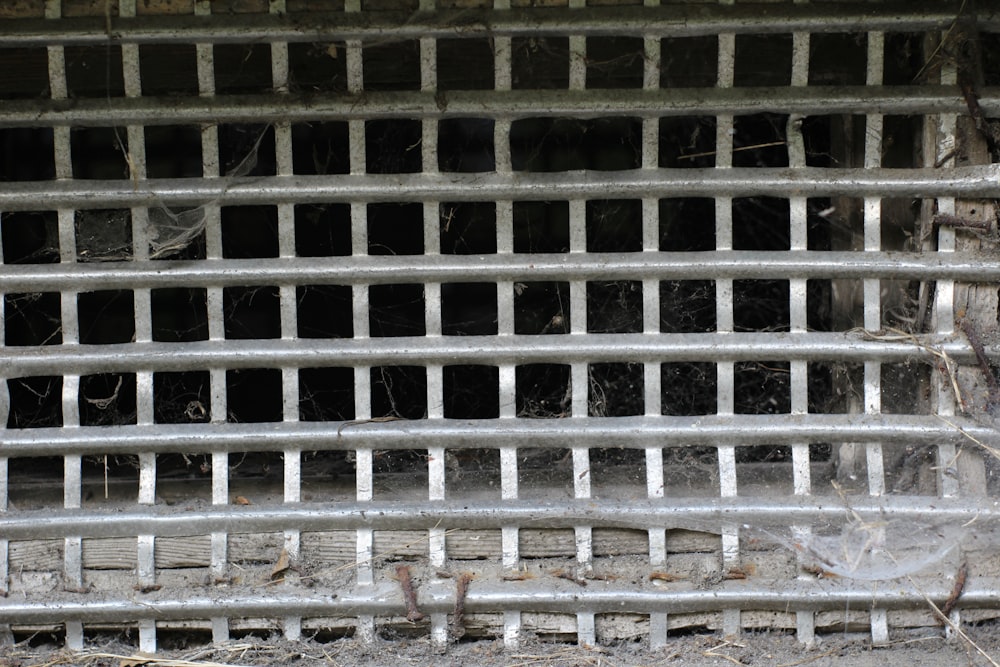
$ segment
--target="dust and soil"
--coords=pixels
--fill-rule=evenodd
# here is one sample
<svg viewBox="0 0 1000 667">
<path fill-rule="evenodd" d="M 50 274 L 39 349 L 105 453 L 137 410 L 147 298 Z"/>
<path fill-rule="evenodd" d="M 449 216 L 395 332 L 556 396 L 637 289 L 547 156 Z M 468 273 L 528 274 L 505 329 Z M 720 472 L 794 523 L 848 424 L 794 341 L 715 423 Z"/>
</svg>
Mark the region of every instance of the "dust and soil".
<svg viewBox="0 0 1000 667">
<path fill-rule="evenodd" d="M 792 635 L 767 632 L 726 639 L 713 635 L 691 635 L 671 638 L 663 649 L 652 650 L 638 642 L 592 647 L 532 640 L 524 642 L 520 648 L 506 651 L 499 640 L 466 642 L 452 645 L 444 653 L 434 649 L 426 638 L 409 640 L 381 640 L 368 646 L 348 638 L 325 643 L 309 639 L 293 642 L 282 639 L 245 638 L 216 646 L 166 650 L 150 655 L 137 654 L 135 647 L 115 640 L 89 642 L 85 653 L 72 653 L 51 645 L 28 647 L 25 642 L 6 649 L 0 656 L 0 667 L 47 667 L 59 665 L 79 665 L 87 667 L 199 667 L 343 665 L 366 667 L 415 665 L 449 667 L 480 665 L 484 667 L 608 667 L 678 665 L 699 667 L 741 665 L 837 667 L 880 667 L 884 665 L 906 665 L 910 667 L 938 667 L 944 665 L 987 665 L 992 663 L 960 640 L 946 640 L 941 630 L 927 629 L 897 636 L 887 646 L 875 647 L 863 635 L 821 635 L 813 646 L 802 645 Z M 994 623 L 964 629 L 971 639 L 989 656 L 1000 656 L 1000 626 Z"/>
</svg>

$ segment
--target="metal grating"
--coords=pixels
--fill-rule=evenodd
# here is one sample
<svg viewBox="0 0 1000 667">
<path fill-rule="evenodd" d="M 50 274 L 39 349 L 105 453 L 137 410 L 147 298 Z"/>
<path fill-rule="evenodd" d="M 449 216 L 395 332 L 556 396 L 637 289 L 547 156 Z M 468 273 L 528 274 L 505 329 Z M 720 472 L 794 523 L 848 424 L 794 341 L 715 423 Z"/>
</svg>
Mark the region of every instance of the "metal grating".
<svg viewBox="0 0 1000 667">
<path fill-rule="evenodd" d="M 514 647 L 526 632 L 592 644 L 640 636 L 655 649 L 675 630 L 791 629 L 807 644 L 820 632 L 862 628 L 881 644 L 896 630 L 938 624 L 925 599 L 945 605 L 964 566 L 970 573 L 950 621 L 995 617 L 1000 563 L 992 550 L 997 468 L 993 461 L 997 301 L 995 133 L 998 18 L 957 3 L 712 3 L 540 9 L 514 6 L 374 8 L 349 0 L 334 11 L 291 0 L 256 3 L 92 3 L 53 0 L 9 10 L 0 41 L 8 81 L 0 110 L 4 408 L 8 416 L 0 445 L 0 641 L 59 625 L 71 649 L 105 627 L 137 627 L 140 650 L 155 651 L 158 632 L 202 630 L 221 643 L 233 633 L 280 627 L 288 639 L 323 631 L 363 639 L 417 630 L 442 647 L 459 636 L 498 637 Z M 406 607 L 401 581 L 413 576 L 420 609 Z"/>
</svg>

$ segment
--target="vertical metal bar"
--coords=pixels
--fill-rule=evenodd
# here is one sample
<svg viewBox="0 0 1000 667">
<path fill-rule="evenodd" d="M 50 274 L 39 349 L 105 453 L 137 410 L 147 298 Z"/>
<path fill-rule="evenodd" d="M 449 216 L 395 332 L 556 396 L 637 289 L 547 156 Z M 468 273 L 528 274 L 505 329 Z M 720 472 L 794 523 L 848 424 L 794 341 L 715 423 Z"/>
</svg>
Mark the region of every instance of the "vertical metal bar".
<svg viewBox="0 0 1000 667">
<path fill-rule="evenodd" d="M 804 334 L 807 330 L 807 281 L 803 279 L 790 279 L 789 284 L 789 294 L 790 332 Z M 789 201 L 790 223 L 790 250 L 808 250 L 807 201 L 806 197 L 791 197 Z M 792 443 L 793 491 L 794 495 L 809 495 L 811 491 L 811 479 L 809 442 Z M 808 362 L 800 360 L 790 362 L 791 414 L 806 414 L 808 410 Z M 793 37 L 791 84 L 794 88 L 808 86 L 810 41 L 810 33 L 796 32 Z M 801 130 L 802 116 L 792 115 L 788 120 L 786 132 L 789 166 L 794 169 L 807 167 L 804 141 Z M 812 611 L 796 610 L 796 636 L 801 643 L 813 644 L 815 640 L 815 617 Z M 792 526 L 793 535 L 799 540 L 807 541 L 811 534 L 811 527 L 807 525 Z"/>
<path fill-rule="evenodd" d="M 356 532 L 356 581 L 359 587 L 370 590 L 370 594 L 374 596 L 374 573 L 373 568 L 374 546 L 373 531 L 369 528 L 359 528 Z M 348 40 L 345 45 L 347 89 L 350 94 L 361 94 L 364 88 L 363 75 L 363 49 L 361 40 Z M 358 501 L 371 501 L 373 497 L 373 452 L 369 449 L 359 449 L 354 452 L 356 473 L 356 496 Z M 363 120 L 349 120 L 348 124 L 349 142 L 349 169 L 351 174 L 364 174 L 366 169 L 365 125 Z M 354 338 L 366 338 L 370 335 L 368 285 L 355 283 L 352 287 L 352 305 Z M 371 418 L 371 368 L 357 366 L 354 370 L 354 387 L 355 419 L 361 420 Z M 367 209 L 364 204 L 352 203 L 350 211 L 353 255 L 363 256 L 368 254 Z M 357 636 L 364 643 L 373 643 L 376 639 L 374 615 L 360 615 L 357 619 Z M 350 13 L 361 12 L 361 0 L 345 0 L 344 11 Z"/>
<path fill-rule="evenodd" d="M 433 447 L 428 449 L 428 488 L 429 500 L 444 500 L 446 491 L 445 447 Z M 438 132 L 437 117 L 422 119 L 421 156 L 423 174 L 438 174 Z M 437 255 L 440 251 L 440 204 L 434 200 L 423 203 L 424 239 L 424 255 Z M 425 330 L 427 336 L 440 336 L 442 331 L 441 314 L 441 287 L 439 283 L 424 283 L 425 311 Z M 428 419 L 443 419 L 443 368 L 439 365 L 427 365 L 426 370 Z M 421 90 L 432 92 L 437 89 L 436 39 L 422 37 L 419 41 L 420 54 Z M 438 526 L 428 530 L 429 558 L 431 567 L 439 568 L 444 567 L 446 558 L 446 531 Z M 442 613 L 430 613 L 432 645 L 440 649 L 448 644 L 448 630 L 447 615 Z M 435 0 L 420 0 L 420 10 L 434 10 Z"/>
<path fill-rule="evenodd" d="M 733 86 L 735 69 L 735 33 L 719 33 L 718 46 L 717 88 L 729 88 Z M 732 167 L 733 141 L 733 115 L 717 115 L 716 128 L 716 168 L 725 169 Z M 734 362 L 717 362 L 717 414 L 734 414 Z M 721 333 L 733 331 L 733 283 L 731 279 L 716 279 L 716 297 L 717 331 Z M 720 494 L 725 497 L 737 495 L 735 447 L 731 445 L 719 446 L 717 451 L 720 479 Z M 716 250 L 732 250 L 732 199 L 727 197 L 716 198 Z M 740 558 L 739 539 L 739 528 L 734 524 L 725 524 L 722 531 L 722 569 L 738 566 Z M 737 636 L 741 630 L 741 617 L 739 609 L 724 609 L 722 622 L 724 635 Z M 721 0 L 721 4 L 732 4 L 731 0 Z"/>
<path fill-rule="evenodd" d="M 144 128 L 140 125 L 129 125 L 126 129 L 127 145 L 119 147 L 125 155 L 131 179 L 136 182 L 147 178 Z M 137 572 L 138 586 L 145 588 L 155 585 L 155 535 L 140 533 L 137 537 Z M 139 63 L 139 49 L 137 44 L 121 44 L 123 84 L 126 98 L 141 97 L 141 77 Z M 135 338 L 137 342 L 152 341 L 150 289 L 133 289 Z M 148 208 L 137 207 L 131 209 L 133 258 L 138 261 L 147 259 L 149 247 L 148 228 Z M 138 503 L 152 505 L 155 501 L 155 485 L 156 455 L 151 453 L 139 452 L 140 478 Z M 156 652 L 156 631 L 155 620 L 145 619 L 138 622 L 140 650 L 150 653 Z M 119 17 L 135 17 L 135 0 L 120 0 L 119 5 Z M 151 393 L 145 393 L 143 399 L 145 416 L 150 417 L 152 398 Z M 151 373 L 141 373 L 141 385 L 151 389 Z M 121 141 L 119 131 L 115 127 L 115 136 Z M 140 378 L 137 372 L 137 393 L 139 388 Z"/>
<path fill-rule="evenodd" d="M 5 537 L 0 537 L 0 597 L 7 597 L 10 588 L 9 581 L 10 574 L 9 567 L 9 542 Z M 0 456 L 0 518 L 8 511 L 8 459 Z M 10 625 L 0 620 L 0 648 L 13 645 L 14 637 Z M 6 382 L 0 390 L 6 400 Z"/>
<path fill-rule="evenodd" d="M 82 559 L 82 537 L 68 535 L 64 540 L 64 580 L 67 587 L 83 589 Z M 68 95 L 64 50 L 61 45 L 47 46 L 50 91 L 53 99 L 65 99 Z M 73 210 L 59 209 L 57 213 L 61 263 L 72 263 L 76 261 L 75 216 Z M 81 463 L 79 455 L 65 455 L 64 460 L 64 507 L 79 508 L 81 495 Z M 70 134 L 70 128 L 53 128 L 55 170 L 57 179 L 69 179 L 73 177 Z M 64 345 L 79 342 L 79 331 L 77 315 L 77 295 L 75 291 L 63 291 L 61 295 L 61 326 Z M 62 402 L 64 427 L 79 427 L 77 396 L 79 379 L 76 375 L 63 378 Z M 72 650 L 82 650 L 84 637 L 82 622 L 78 621 L 65 621 L 66 647 Z M 46 0 L 45 16 L 48 20 L 61 18 L 61 0 Z"/>
<path fill-rule="evenodd" d="M 299 448 L 286 448 L 283 452 L 283 500 L 287 503 L 298 503 L 301 497 L 301 454 Z M 276 170 L 277 176 L 289 176 L 293 174 L 293 161 L 290 123 L 285 120 L 274 123 Z M 281 337 L 285 339 L 294 339 L 297 335 L 297 309 L 295 285 L 285 284 L 279 286 L 279 298 Z M 272 42 L 270 46 L 272 85 L 275 94 L 288 93 L 289 76 L 288 45 L 283 42 Z M 279 257 L 295 257 L 294 216 L 294 204 L 281 204 L 277 206 L 278 226 Z M 282 408 L 283 422 L 298 422 L 298 373 L 296 368 L 282 368 Z M 298 563 L 300 555 L 300 530 L 287 528 L 284 532 L 284 551 L 292 563 Z M 287 615 L 283 620 L 284 635 L 287 640 L 298 640 L 301 635 L 301 617 Z M 286 7 L 285 0 L 269 0 L 269 9 L 272 14 L 284 14 Z M 285 586 L 293 584 L 298 577 L 291 569 L 284 577 Z"/>
<path fill-rule="evenodd" d="M 586 64 L 587 48 L 586 37 L 581 35 L 569 35 L 569 90 L 584 90 L 586 86 Z M 589 369 L 587 363 L 575 363 L 571 366 L 572 388 L 572 417 L 584 417 L 588 415 Z M 572 447 L 572 456 L 575 498 L 589 498 L 591 494 L 591 472 L 589 450 L 584 447 Z M 586 252 L 586 206 L 584 200 L 569 201 L 570 227 L 570 253 Z M 571 334 L 587 334 L 586 312 L 587 302 L 586 295 L 587 287 L 585 282 L 574 281 L 570 283 Z M 593 568 L 592 526 L 579 525 L 574 528 L 578 564 L 585 572 Z M 596 642 L 593 612 L 583 611 L 577 613 L 577 640 L 582 645 L 592 645 Z M 569 8 L 574 9 L 586 6 L 585 0 L 569 0 Z"/>
<path fill-rule="evenodd" d="M 660 284 L 658 279 L 647 279 L 642 282 L 643 306 L 643 331 L 648 335 L 658 335 L 660 331 Z M 657 362 L 646 362 L 643 369 L 645 415 L 653 417 L 660 416 L 662 411 L 661 367 Z M 642 201 L 642 224 L 643 252 L 655 252 L 659 251 L 659 199 L 645 197 Z M 645 460 L 647 494 L 650 499 L 663 499 L 664 492 L 663 449 L 659 447 L 646 447 Z M 661 43 L 659 36 L 644 36 L 644 57 L 643 90 L 658 90 L 660 86 Z M 657 169 L 659 165 L 659 118 L 644 118 L 642 122 L 642 169 Z M 651 568 L 661 568 L 666 566 L 666 529 L 657 527 L 648 529 L 649 549 L 649 564 Z M 655 650 L 666 645 L 668 630 L 667 612 L 650 612 L 650 647 Z M 644 6 L 659 6 L 659 0 L 645 0 Z"/>
<path fill-rule="evenodd" d="M 866 119 L 864 168 L 869 169 L 881 168 L 883 118 L 881 114 L 867 114 Z M 881 250 L 881 199 L 867 196 L 864 200 L 864 248 L 866 252 L 877 252 Z M 868 443 L 866 449 L 866 459 L 869 493 L 874 496 L 885 494 L 884 457 L 881 443 Z M 876 330 L 881 329 L 881 285 L 879 279 L 865 279 L 863 283 L 864 303 L 863 308 L 865 329 Z M 877 362 L 866 362 L 864 370 L 864 394 L 865 410 L 867 414 L 881 414 L 881 364 Z M 884 52 L 884 37 L 881 32 L 868 33 L 868 45 L 866 83 L 870 86 L 881 85 L 883 76 Z M 888 627 L 886 609 L 871 609 L 871 629 L 873 644 L 885 644 L 888 640 Z"/>
<path fill-rule="evenodd" d="M 215 92 L 214 47 L 212 43 L 199 43 L 195 45 L 199 94 L 204 97 L 213 97 Z M 218 141 L 218 128 L 214 124 L 201 127 L 203 177 L 207 179 L 219 178 L 221 174 Z M 212 452 L 212 505 L 224 505 L 228 503 L 229 487 L 229 462 L 227 452 Z M 208 323 L 208 339 L 213 340 L 225 339 L 222 288 L 209 286 L 206 290 L 206 308 Z M 213 582 L 226 582 L 228 567 L 228 533 L 223 531 L 211 532 L 210 572 Z M 206 258 L 221 258 L 221 218 L 218 206 L 204 204 L 206 253 Z M 211 414 L 211 422 L 224 422 L 226 413 L 226 396 L 225 373 L 224 369 L 210 369 L 209 375 Z M 228 617 L 211 617 L 213 643 L 220 644 L 229 640 L 229 626 Z M 194 0 L 194 15 L 207 16 L 212 14 L 210 0 Z"/>
<path fill-rule="evenodd" d="M 512 41 L 510 37 L 497 36 L 492 39 L 494 63 L 494 88 L 498 91 L 509 91 L 512 86 Z M 519 490 L 517 447 L 502 447 L 499 452 L 501 473 L 501 501 L 518 500 Z M 514 284 L 509 281 L 499 281 L 497 285 L 497 333 L 501 336 L 514 334 Z M 497 254 L 513 254 L 513 203 L 508 200 L 495 202 Z M 500 418 L 516 417 L 516 368 L 512 365 L 502 365 L 498 369 Z M 494 121 L 494 149 L 495 171 L 499 174 L 510 173 L 512 169 L 509 139 L 511 120 L 497 117 Z M 502 566 L 506 569 L 515 570 L 520 565 L 519 528 L 515 525 L 501 527 Z M 517 610 L 505 610 L 503 616 L 503 631 L 504 645 L 508 648 L 515 648 L 520 644 L 521 624 L 521 612 Z M 494 0 L 494 10 L 510 10 L 510 0 Z"/>
<path fill-rule="evenodd" d="M 942 156 L 955 155 L 957 114 L 943 113 L 924 120 L 928 123 L 936 122 L 936 127 L 930 128 L 936 138 L 932 149 L 928 145 L 923 152 L 924 166 L 935 167 Z M 955 316 L 955 281 L 950 279 L 937 279 L 934 292 L 933 325 L 936 333 L 949 334 L 954 332 Z M 955 443 L 942 443 L 937 446 L 937 481 L 941 497 L 956 497 L 959 493 L 958 475 L 951 473 L 956 467 L 957 449 Z M 932 401 L 938 415 L 947 418 L 955 415 L 955 403 L 957 399 L 953 394 L 948 381 L 940 374 L 934 374 L 932 384 Z M 946 256 L 956 250 L 956 237 L 954 228 L 942 224 L 937 230 L 937 252 Z M 941 63 L 939 84 L 954 87 L 957 82 L 957 69 L 953 60 Z M 938 214 L 955 214 L 956 202 L 954 197 L 940 197 L 937 201 Z"/>
</svg>

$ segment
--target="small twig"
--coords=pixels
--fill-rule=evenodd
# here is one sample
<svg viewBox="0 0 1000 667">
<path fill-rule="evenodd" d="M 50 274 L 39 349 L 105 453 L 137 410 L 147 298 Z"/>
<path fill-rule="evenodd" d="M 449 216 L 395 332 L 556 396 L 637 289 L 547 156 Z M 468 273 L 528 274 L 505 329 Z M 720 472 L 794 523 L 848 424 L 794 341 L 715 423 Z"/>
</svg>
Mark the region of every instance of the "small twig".
<svg viewBox="0 0 1000 667">
<path fill-rule="evenodd" d="M 770 142 L 751 145 L 740 147 L 736 147 L 732 149 L 732 153 L 770 147 L 786 145 L 787 141 L 773 141 L 775 142 Z M 678 159 L 694 159 L 704 157 L 713 156 L 717 154 L 717 151 L 709 151 L 705 152 L 683 155 L 678 156 Z"/>
<path fill-rule="evenodd" d="M 917 592 L 921 595 L 932 611 L 947 627 L 954 631 L 956 635 L 964 641 L 994 667 L 1000 667 L 1000 664 L 994 659 L 962 630 L 960 626 L 952 621 L 948 616 L 942 613 L 942 609 L 937 606 L 923 590 L 919 587 L 911 576 L 907 575 L 907 579 Z"/>
<path fill-rule="evenodd" d="M 466 631 L 464 624 L 464 619 L 465 603 L 468 592 L 469 583 L 472 581 L 473 577 L 470 573 L 463 573 L 456 579 L 456 596 L 452 622 L 451 633 L 453 640 L 457 640 L 463 637 Z"/>
<path fill-rule="evenodd" d="M 932 221 L 935 226 L 944 226 L 956 228 L 974 229 L 988 231 L 991 229 L 991 223 L 988 221 L 973 220 L 949 214 L 940 213 L 933 216 Z"/>
<path fill-rule="evenodd" d="M 407 613 L 406 617 L 409 622 L 416 622 L 421 620 L 426 616 L 418 610 L 417 597 L 413 584 L 410 572 L 409 566 L 403 565 L 399 565 L 396 570 L 397 578 L 401 586 Z"/>
<path fill-rule="evenodd" d="M 953 588 L 948 598 L 942 606 L 940 611 L 943 616 L 947 617 L 954 608 L 962 594 L 965 586 L 968 574 L 968 570 L 967 563 L 963 561 L 958 570 Z"/>
<path fill-rule="evenodd" d="M 1000 400 L 1000 385 L 993 373 L 983 346 L 975 330 L 969 320 L 963 318 L 958 323 L 959 327 L 966 336 L 973 350 L 988 387 L 990 404 L 995 406 Z"/>
</svg>

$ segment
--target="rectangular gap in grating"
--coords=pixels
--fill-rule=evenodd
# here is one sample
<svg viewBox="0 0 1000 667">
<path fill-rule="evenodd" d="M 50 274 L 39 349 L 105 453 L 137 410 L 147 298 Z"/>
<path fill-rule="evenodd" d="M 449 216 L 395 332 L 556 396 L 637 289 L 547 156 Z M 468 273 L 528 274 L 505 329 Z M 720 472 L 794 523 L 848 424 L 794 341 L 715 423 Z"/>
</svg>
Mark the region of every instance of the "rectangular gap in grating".
<svg viewBox="0 0 1000 667">
<path fill-rule="evenodd" d="M 510 648 L 529 637 L 607 645 L 638 637 L 655 649 L 675 634 L 787 629 L 809 644 L 818 633 L 863 631 L 879 644 L 937 624 L 924 599 L 946 604 L 953 623 L 993 619 L 1000 566 L 993 555 L 997 383 L 996 76 L 1000 27 L 959 3 L 866 5 L 774 3 L 765 18 L 743 4 L 551 9 L 467 9 L 461 20 L 425 1 L 401 22 L 394 3 L 349 2 L 317 12 L 313 2 L 111 3 L 112 11 L 69 0 L 46 3 L 37 17 L 2 18 L 0 100 L 0 215 L 4 432 L 0 454 L 0 644 L 55 625 L 74 650 L 109 629 L 126 628 L 144 652 L 179 641 L 218 642 L 282 630 L 287 639 L 428 637 L 439 648 L 458 640 L 501 639 Z M 110 36 L 82 28 L 74 13 L 111 23 Z"/>
</svg>

